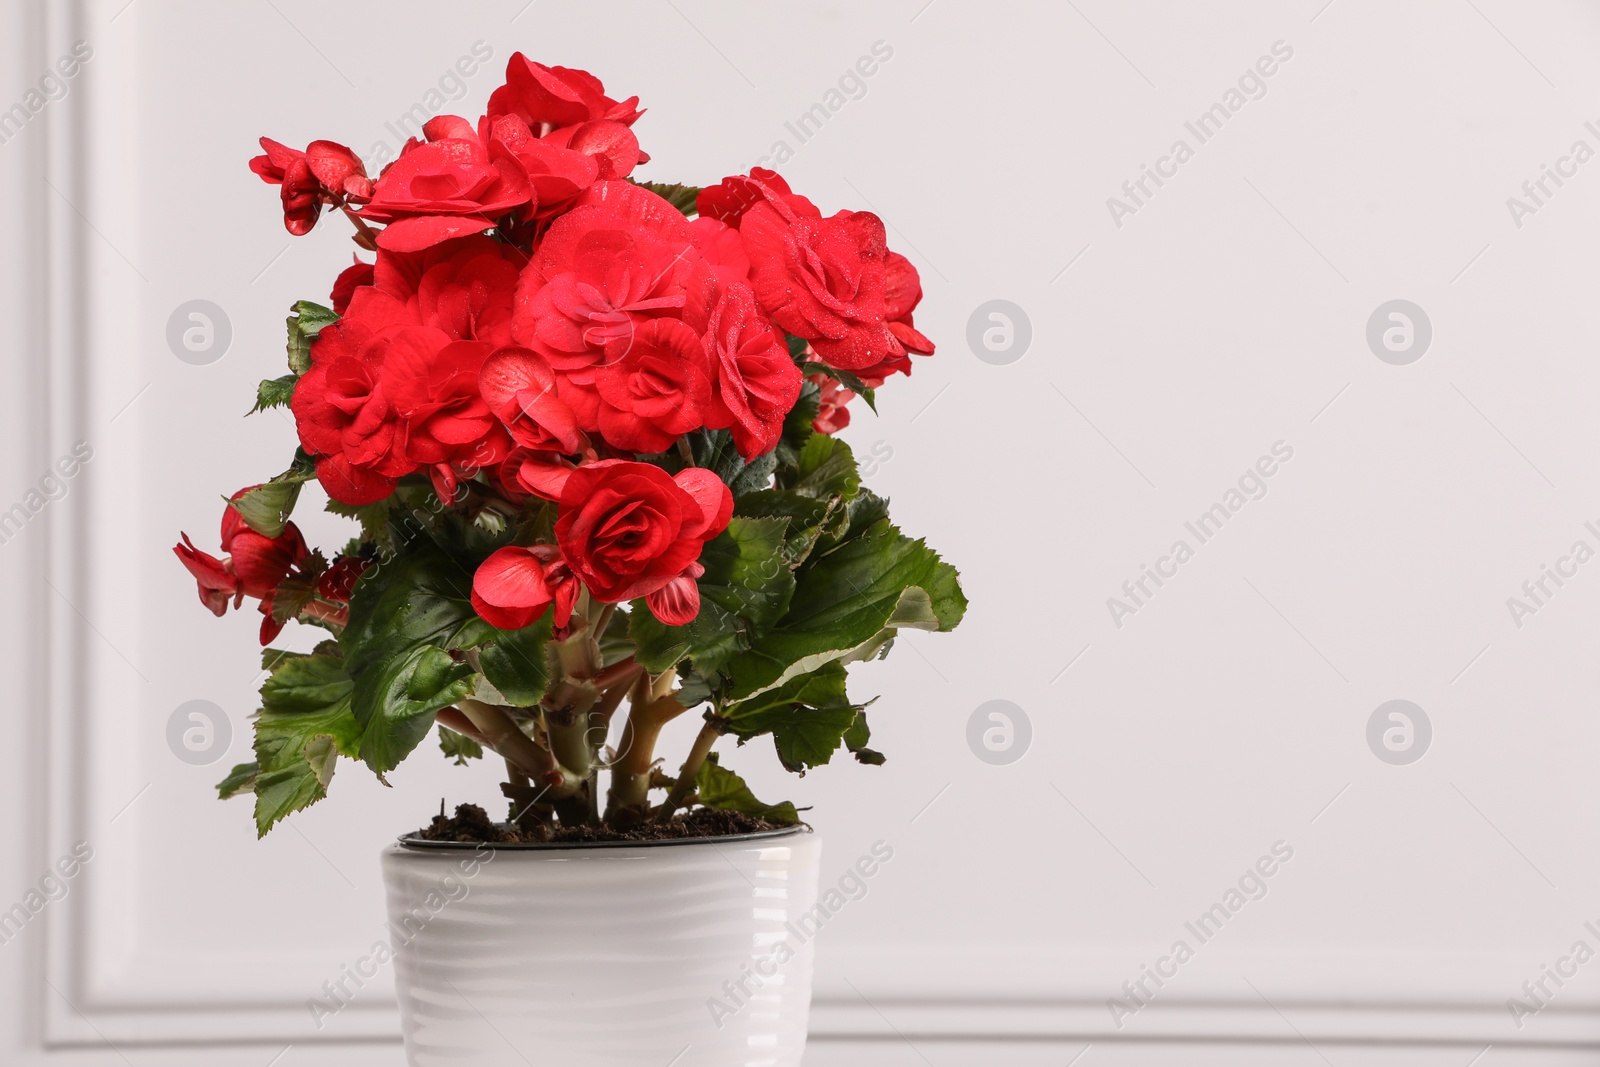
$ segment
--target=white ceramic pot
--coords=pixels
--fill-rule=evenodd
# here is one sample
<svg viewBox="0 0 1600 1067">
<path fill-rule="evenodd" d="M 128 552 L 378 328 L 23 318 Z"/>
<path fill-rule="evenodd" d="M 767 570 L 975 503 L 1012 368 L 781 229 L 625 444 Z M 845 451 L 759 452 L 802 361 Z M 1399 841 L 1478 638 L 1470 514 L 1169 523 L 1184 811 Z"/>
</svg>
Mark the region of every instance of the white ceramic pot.
<svg viewBox="0 0 1600 1067">
<path fill-rule="evenodd" d="M 777 834 L 643 844 L 566 847 L 543 846 L 393 845 L 382 854 L 397 989 L 408 1063 L 413 1067 L 537 1064 L 702 1067 L 797 1067 L 804 1051 L 811 990 L 820 839 L 802 828 Z"/>
</svg>

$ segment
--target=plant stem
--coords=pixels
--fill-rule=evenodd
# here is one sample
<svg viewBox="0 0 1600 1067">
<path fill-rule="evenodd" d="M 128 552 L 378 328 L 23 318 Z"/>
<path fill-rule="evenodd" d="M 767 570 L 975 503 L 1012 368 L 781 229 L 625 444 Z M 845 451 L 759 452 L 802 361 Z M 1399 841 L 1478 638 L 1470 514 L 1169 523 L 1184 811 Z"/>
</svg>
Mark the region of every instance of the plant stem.
<svg viewBox="0 0 1600 1067">
<path fill-rule="evenodd" d="M 377 251 L 377 231 L 373 230 L 365 221 L 351 211 L 348 205 L 341 205 L 341 211 L 350 219 L 357 229 L 356 243 L 369 251 Z"/>
<path fill-rule="evenodd" d="M 708 720 L 697 736 L 689 756 L 684 763 L 677 780 L 655 815 L 655 821 L 668 822 L 682 803 L 694 790 L 698 773 L 722 732 L 717 720 Z"/>
<path fill-rule="evenodd" d="M 601 604 L 595 616 L 592 635 L 593 639 L 598 647 L 616 609 L 616 603 Z"/>
<path fill-rule="evenodd" d="M 634 697 L 620 742 L 622 751 L 613 767 L 608 797 L 606 818 L 609 822 L 623 809 L 642 809 L 647 803 L 655 749 L 662 727 L 687 710 L 672 694 L 652 699 L 642 677 L 635 685 Z"/>
<path fill-rule="evenodd" d="M 643 670 L 643 666 L 636 662 L 634 656 L 629 656 L 597 672 L 593 680 L 596 687 L 603 691 L 625 683 L 632 683 Z"/>
<path fill-rule="evenodd" d="M 686 438 L 680 437 L 676 442 L 678 454 L 686 465 L 690 467 L 696 466 L 692 450 Z"/>
<path fill-rule="evenodd" d="M 581 786 L 583 780 L 561 766 L 551 751 L 527 736 L 503 708 L 469 698 L 459 702 L 460 711 L 468 718 L 489 747 L 524 770 L 534 782 L 547 788 L 552 799 L 570 796 Z"/>
<path fill-rule="evenodd" d="M 493 745 L 484 734 L 479 731 L 469 718 L 456 708 L 451 707 L 440 710 L 436 719 L 446 727 L 465 736 L 483 746 L 493 749 Z"/>
</svg>

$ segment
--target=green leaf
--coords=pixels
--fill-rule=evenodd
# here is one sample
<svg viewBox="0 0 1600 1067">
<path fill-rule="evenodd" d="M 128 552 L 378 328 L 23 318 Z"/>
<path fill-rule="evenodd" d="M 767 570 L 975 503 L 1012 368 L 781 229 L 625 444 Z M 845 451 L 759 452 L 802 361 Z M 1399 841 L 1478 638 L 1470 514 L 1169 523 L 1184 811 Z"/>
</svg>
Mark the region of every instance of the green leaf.
<svg viewBox="0 0 1600 1067">
<path fill-rule="evenodd" d="M 717 753 L 710 753 L 696 776 L 696 787 L 700 803 L 714 809 L 736 811 L 763 817 L 773 822 L 790 825 L 799 823 L 799 814 L 792 802 L 769 805 L 757 800 L 739 775 L 720 766 Z"/>
<path fill-rule="evenodd" d="M 789 520 L 786 536 L 785 557 L 791 569 L 800 566 L 809 555 L 826 529 L 844 525 L 835 518 L 847 518 L 841 499 L 820 500 L 789 490 L 764 490 L 735 499 L 735 515 L 753 517 L 783 517 Z"/>
<path fill-rule="evenodd" d="M 734 518 L 725 531 L 703 548 L 700 561 L 706 572 L 698 581 L 702 605 L 696 618 L 685 626 L 666 626 L 652 615 L 643 599 L 633 602 L 630 612 L 630 633 L 639 646 L 638 658 L 650 671 L 661 671 L 688 657 L 697 670 L 708 675 L 719 670 L 785 613 L 794 590 L 794 576 L 784 558 L 786 518 Z"/>
<path fill-rule="evenodd" d="M 281 649 L 267 647 L 261 649 L 261 669 L 270 673 L 274 671 L 283 663 L 291 659 L 308 658 L 308 654 Z"/>
<path fill-rule="evenodd" d="M 525 707 L 537 705 L 544 695 L 549 681 L 546 648 L 552 629 L 552 612 L 547 611 L 541 618 L 529 626 L 514 631 L 494 630 L 493 635 L 480 648 L 480 666 L 485 677 L 512 704 Z"/>
<path fill-rule="evenodd" d="M 844 736 L 844 743 L 859 762 L 869 765 L 882 765 L 885 761 L 885 757 L 882 753 L 867 747 L 871 737 L 871 733 L 864 710 L 857 712 L 856 721 Z"/>
<path fill-rule="evenodd" d="M 632 637 L 628 633 L 630 615 L 628 611 L 619 609 L 612 613 L 605 630 L 599 641 L 603 665 L 609 666 L 634 653 L 635 647 Z"/>
<path fill-rule="evenodd" d="M 846 669 L 839 661 L 831 661 L 812 673 L 791 678 L 784 684 L 753 697 L 724 707 L 721 715 L 727 732 L 735 734 L 743 742 L 771 732 L 780 759 L 787 770 L 803 773 L 807 768 L 827 764 L 847 733 L 855 726 L 860 708 L 846 697 Z"/>
<path fill-rule="evenodd" d="M 786 344 L 792 360 L 806 370 L 807 364 L 805 360 L 809 347 L 809 341 L 803 338 L 792 335 L 786 335 Z"/>
<path fill-rule="evenodd" d="M 300 331 L 310 339 L 316 339 L 324 327 L 339 322 L 341 316 L 329 308 L 312 301 L 300 300 L 295 303 L 292 309 L 296 315 Z"/>
<path fill-rule="evenodd" d="M 836 496 L 848 500 L 856 495 L 860 487 L 860 478 L 851 448 L 842 440 L 823 434 L 814 434 L 800 450 L 792 481 L 785 487 L 795 492 L 818 499 L 825 499 Z"/>
<path fill-rule="evenodd" d="M 957 626 L 967 607 L 955 571 L 921 541 L 907 538 L 885 519 L 819 556 L 814 554 L 797 573 L 797 586 L 787 615 L 732 663 L 733 684 L 729 696 L 742 699 L 819 668 L 830 660 L 856 661 L 881 652 L 894 630 L 904 627 L 945 631 Z"/>
<path fill-rule="evenodd" d="M 820 412 L 821 389 L 816 383 L 807 379 L 804 384 L 796 403 L 785 418 L 783 433 L 774 451 L 779 465 L 780 470 L 794 467 L 797 463 L 801 447 L 815 434 L 813 424 Z"/>
<path fill-rule="evenodd" d="M 303 449 L 297 449 L 294 460 L 287 470 L 267 482 L 248 491 L 229 503 L 251 529 L 265 537 L 275 538 L 281 535 L 297 501 L 302 484 L 315 478 L 315 462 Z"/>
<path fill-rule="evenodd" d="M 256 778 L 259 772 L 259 763 L 252 762 L 236 765 L 224 780 L 217 784 L 219 799 L 228 799 L 234 796 L 253 792 Z"/>
<path fill-rule="evenodd" d="M 310 369 L 310 343 L 317 338 L 323 328 L 339 321 L 339 316 L 330 309 L 310 301 L 301 300 L 291 306 L 291 314 L 287 320 L 288 356 L 288 366 L 298 377 Z"/>
<path fill-rule="evenodd" d="M 276 407 L 287 406 L 291 400 L 300 375 L 295 372 L 275 379 L 266 379 L 259 382 L 256 404 L 247 414 L 252 414 Z"/>
<path fill-rule="evenodd" d="M 390 516 L 397 502 L 393 495 L 379 502 L 367 505 L 349 505 L 329 499 L 324 509 L 328 512 L 357 520 L 362 528 L 361 541 L 375 545 L 381 550 L 391 550 L 394 544 Z"/>
<path fill-rule="evenodd" d="M 439 729 L 440 747 L 444 754 L 453 760 L 456 766 L 467 766 L 470 759 L 481 759 L 484 753 L 480 744 L 471 738 L 441 725 Z"/>
<path fill-rule="evenodd" d="M 394 767 L 420 743 L 432 726 L 437 711 L 472 693 L 473 668 L 450 654 L 480 638 L 483 629 L 469 602 L 471 572 L 426 539 L 420 539 L 404 553 L 365 573 L 352 595 L 349 622 L 339 640 L 354 684 L 351 708 L 361 728 L 360 757 L 380 776 Z"/>
<path fill-rule="evenodd" d="M 629 180 L 632 184 L 649 190 L 664 198 L 675 208 L 686 215 L 696 214 L 696 200 L 701 188 L 696 186 Z"/>
<path fill-rule="evenodd" d="M 255 720 L 255 748 L 258 770 L 253 786 L 258 834 L 263 835 L 279 820 L 325 797 L 337 755 L 357 756 L 360 730 L 351 711 L 352 684 L 341 660 L 331 655 L 314 655 L 284 660 L 262 688 L 262 707 Z"/>
<path fill-rule="evenodd" d="M 284 623 L 297 617 L 315 595 L 321 577 L 327 568 L 327 562 L 319 550 L 313 550 L 308 557 L 299 565 L 299 569 L 289 574 L 280 583 L 272 598 L 272 617 L 276 622 Z"/>
</svg>

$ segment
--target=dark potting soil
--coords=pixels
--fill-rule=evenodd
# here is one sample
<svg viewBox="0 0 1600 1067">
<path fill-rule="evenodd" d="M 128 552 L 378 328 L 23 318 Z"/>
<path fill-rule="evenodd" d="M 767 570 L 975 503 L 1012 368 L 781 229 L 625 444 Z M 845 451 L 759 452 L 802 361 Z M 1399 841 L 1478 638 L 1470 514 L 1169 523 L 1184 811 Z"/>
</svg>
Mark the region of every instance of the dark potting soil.
<svg viewBox="0 0 1600 1067">
<path fill-rule="evenodd" d="M 429 826 L 416 832 L 421 839 L 473 843 L 509 843 L 532 842 L 578 843 L 616 841 L 646 841 L 693 838 L 710 838 L 784 829 L 785 825 L 745 813 L 705 808 L 698 808 L 676 815 L 666 823 L 650 822 L 625 829 L 586 825 L 560 827 L 543 835 L 525 832 L 515 825 L 493 821 L 484 809 L 474 804 L 459 804 L 453 817 L 436 816 Z"/>
</svg>

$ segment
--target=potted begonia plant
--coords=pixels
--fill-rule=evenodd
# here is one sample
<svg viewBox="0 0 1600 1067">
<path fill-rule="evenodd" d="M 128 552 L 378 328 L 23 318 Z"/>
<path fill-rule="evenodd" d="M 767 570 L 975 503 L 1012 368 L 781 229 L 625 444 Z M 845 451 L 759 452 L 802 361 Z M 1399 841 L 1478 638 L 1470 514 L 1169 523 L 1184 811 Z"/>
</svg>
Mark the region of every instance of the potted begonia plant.
<svg viewBox="0 0 1600 1067">
<path fill-rule="evenodd" d="M 921 289 L 912 264 L 887 248 L 882 220 L 866 211 L 823 212 L 762 168 L 704 187 L 639 181 L 638 98 L 614 101 L 590 73 L 536 63 L 517 53 L 478 122 L 441 114 L 374 178 L 350 149 L 326 140 L 296 150 L 266 139 L 250 169 L 279 189 L 286 228 L 300 236 L 334 213 L 353 223 L 360 253 L 323 302 L 296 302 L 288 320 L 288 373 L 261 381 L 253 411 L 288 406 L 300 443 L 284 472 L 232 494 L 222 515 L 220 557 L 183 540 L 175 549 L 214 614 L 256 601 L 265 671 L 252 760 L 219 783 L 221 797 L 252 794 L 258 833 L 324 797 L 341 756 L 384 777 L 434 733 L 446 758 L 503 760 L 505 819 L 468 804 L 386 849 L 390 943 L 410 1063 L 506 1063 L 507 1048 L 566 1062 L 798 1063 L 804 1045 L 819 846 L 791 803 L 762 803 L 720 757 L 718 741 L 769 737 L 783 766 L 801 774 L 843 752 L 874 765 L 864 702 L 846 692 L 848 666 L 888 654 L 899 629 L 951 630 L 967 606 L 953 569 L 890 522 L 887 502 L 863 485 L 850 447 L 833 434 L 876 389 L 935 348 L 912 324 Z M 331 554 L 309 547 L 290 516 L 309 481 L 360 531 Z M 657 752 L 662 727 L 693 710 L 704 720 L 687 754 Z M 270 647 L 290 621 L 328 631 L 308 652 Z M 320 1021 L 341 1003 L 332 989 L 309 1005 Z"/>
</svg>

